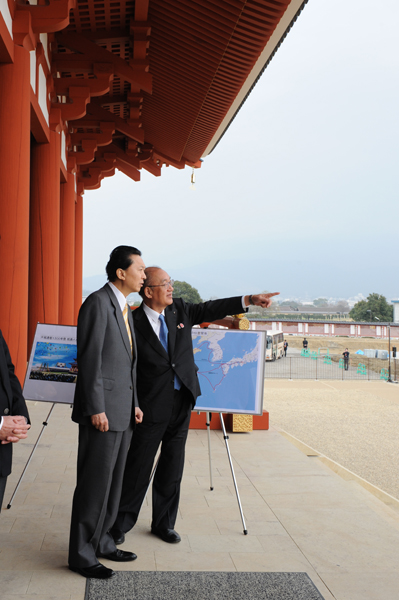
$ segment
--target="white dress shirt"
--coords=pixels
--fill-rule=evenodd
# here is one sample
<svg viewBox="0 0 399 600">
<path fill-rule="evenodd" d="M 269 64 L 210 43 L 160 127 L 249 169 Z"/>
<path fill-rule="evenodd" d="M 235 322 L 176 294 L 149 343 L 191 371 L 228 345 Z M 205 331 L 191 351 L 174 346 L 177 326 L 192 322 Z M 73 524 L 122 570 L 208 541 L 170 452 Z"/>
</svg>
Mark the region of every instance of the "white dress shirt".
<svg viewBox="0 0 399 600">
<path fill-rule="evenodd" d="M 122 313 L 124 309 L 127 301 L 126 302 L 126 298 L 124 295 L 113 283 L 109 281 L 108 284 L 115 295 L 121 308 Z"/>
<path fill-rule="evenodd" d="M 157 313 L 159 312 L 155 311 L 149 307 L 144 303 L 143 304 L 143 309 L 158 339 L 160 339 L 160 326 L 161 324 L 159 318 L 160 314 L 165 315 L 164 311 L 161 312 L 163 313 Z"/>
</svg>

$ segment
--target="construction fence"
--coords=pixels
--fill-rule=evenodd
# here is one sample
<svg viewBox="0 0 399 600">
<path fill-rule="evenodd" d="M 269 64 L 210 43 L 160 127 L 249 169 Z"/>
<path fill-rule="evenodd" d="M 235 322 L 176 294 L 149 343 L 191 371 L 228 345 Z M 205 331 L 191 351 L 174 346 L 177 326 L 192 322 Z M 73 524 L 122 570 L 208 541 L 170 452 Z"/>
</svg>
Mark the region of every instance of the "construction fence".
<svg viewBox="0 0 399 600">
<path fill-rule="evenodd" d="M 316 380 L 320 379 L 333 380 L 385 380 L 398 381 L 399 373 L 398 359 L 391 359 L 389 369 L 389 360 L 385 360 L 363 356 L 350 357 L 346 363 L 341 355 L 332 355 L 328 354 L 320 355 L 316 352 L 302 351 L 301 356 L 286 357 L 273 361 L 266 361 L 265 368 L 265 378 L 288 379 L 311 379 Z"/>
</svg>

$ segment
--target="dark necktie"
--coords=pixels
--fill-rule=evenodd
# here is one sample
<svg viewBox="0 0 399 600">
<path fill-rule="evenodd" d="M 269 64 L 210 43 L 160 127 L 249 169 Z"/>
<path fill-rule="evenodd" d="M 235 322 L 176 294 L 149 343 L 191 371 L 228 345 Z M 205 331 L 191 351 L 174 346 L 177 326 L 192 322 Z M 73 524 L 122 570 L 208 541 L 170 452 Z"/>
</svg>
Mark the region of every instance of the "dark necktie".
<svg viewBox="0 0 399 600">
<path fill-rule="evenodd" d="M 159 318 L 160 324 L 160 333 L 159 338 L 166 352 L 168 353 L 168 331 L 164 316 L 164 315 L 160 314 Z"/>
<path fill-rule="evenodd" d="M 168 349 L 168 329 L 165 320 L 164 315 L 160 314 L 159 316 L 160 326 L 160 331 L 159 338 L 162 345 L 167 353 L 169 354 Z M 174 388 L 179 391 L 181 387 L 181 381 L 175 373 L 174 378 Z"/>
</svg>

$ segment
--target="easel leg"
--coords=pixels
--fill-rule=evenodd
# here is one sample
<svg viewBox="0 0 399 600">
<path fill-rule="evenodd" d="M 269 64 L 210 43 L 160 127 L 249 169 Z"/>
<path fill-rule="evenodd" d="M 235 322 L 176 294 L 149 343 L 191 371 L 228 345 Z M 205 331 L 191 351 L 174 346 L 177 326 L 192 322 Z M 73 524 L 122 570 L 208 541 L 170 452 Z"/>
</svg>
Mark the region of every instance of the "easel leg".
<svg viewBox="0 0 399 600">
<path fill-rule="evenodd" d="M 160 453 L 159 453 L 155 463 L 152 470 L 149 481 L 148 486 L 146 492 L 146 496 L 154 478 L 155 474 L 160 458 Z M 145 500 L 145 497 L 144 498 Z"/>
<path fill-rule="evenodd" d="M 212 475 L 212 471 L 211 450 L 211 445 L 210 430 L 210 426 L 211 414 L 208 412 L 206 412 L 206 422 L 208 441 L 208 450 L 209 462 L 210 482 L 210 488 L 211 492 L 214 489 L 213 484 Z"/>
<path fill-rule="evenodd" d="M 244 535 L 248 534 L 242 509 L 238 488 L 236 480 L 232 461 L 229 448 L 228 441 L 229 437 L 227 435 L 226 431 L 223 417 L 222 413 L 219 413 L 221 424 L 222 429 L 229 461 L 232 475 L 236 493 L 237 500 L 241 516 L 243 527 L 243 531 Z"/>
<path fill-rule="evenodd" d="M 7 504 L 7 509 L 10 509 L 12 505 L 12 502 L 16 494 L 21 482 L 28 467 L 30 463 L 34 453 L 38 445 L 45 428 L 48 424 L 49 419 L 53 410 L 55 406 L 55 403 L 53 403 L 45 421 L 42 424 L 43 426 L 30 455 L 22 473 L 8 505 Z"/>
</svg>

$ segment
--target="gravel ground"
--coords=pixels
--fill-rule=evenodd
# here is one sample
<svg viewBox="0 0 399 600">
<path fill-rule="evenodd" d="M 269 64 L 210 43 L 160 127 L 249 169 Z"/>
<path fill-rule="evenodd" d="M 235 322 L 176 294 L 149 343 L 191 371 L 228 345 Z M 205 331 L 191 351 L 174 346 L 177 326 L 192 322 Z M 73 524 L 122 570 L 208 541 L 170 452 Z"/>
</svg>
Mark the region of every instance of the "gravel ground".
<svg viewBox="0 0 399 600">
<path fill-rule="evenodd" d="M 286 431 L 313 448 L 386 492 L 399 499 L 399 386 L 380 382 L 333 382 L 273 381 L 265 380 L 264 408 L 270 412 L 270 423 Z"/>
</svg>

